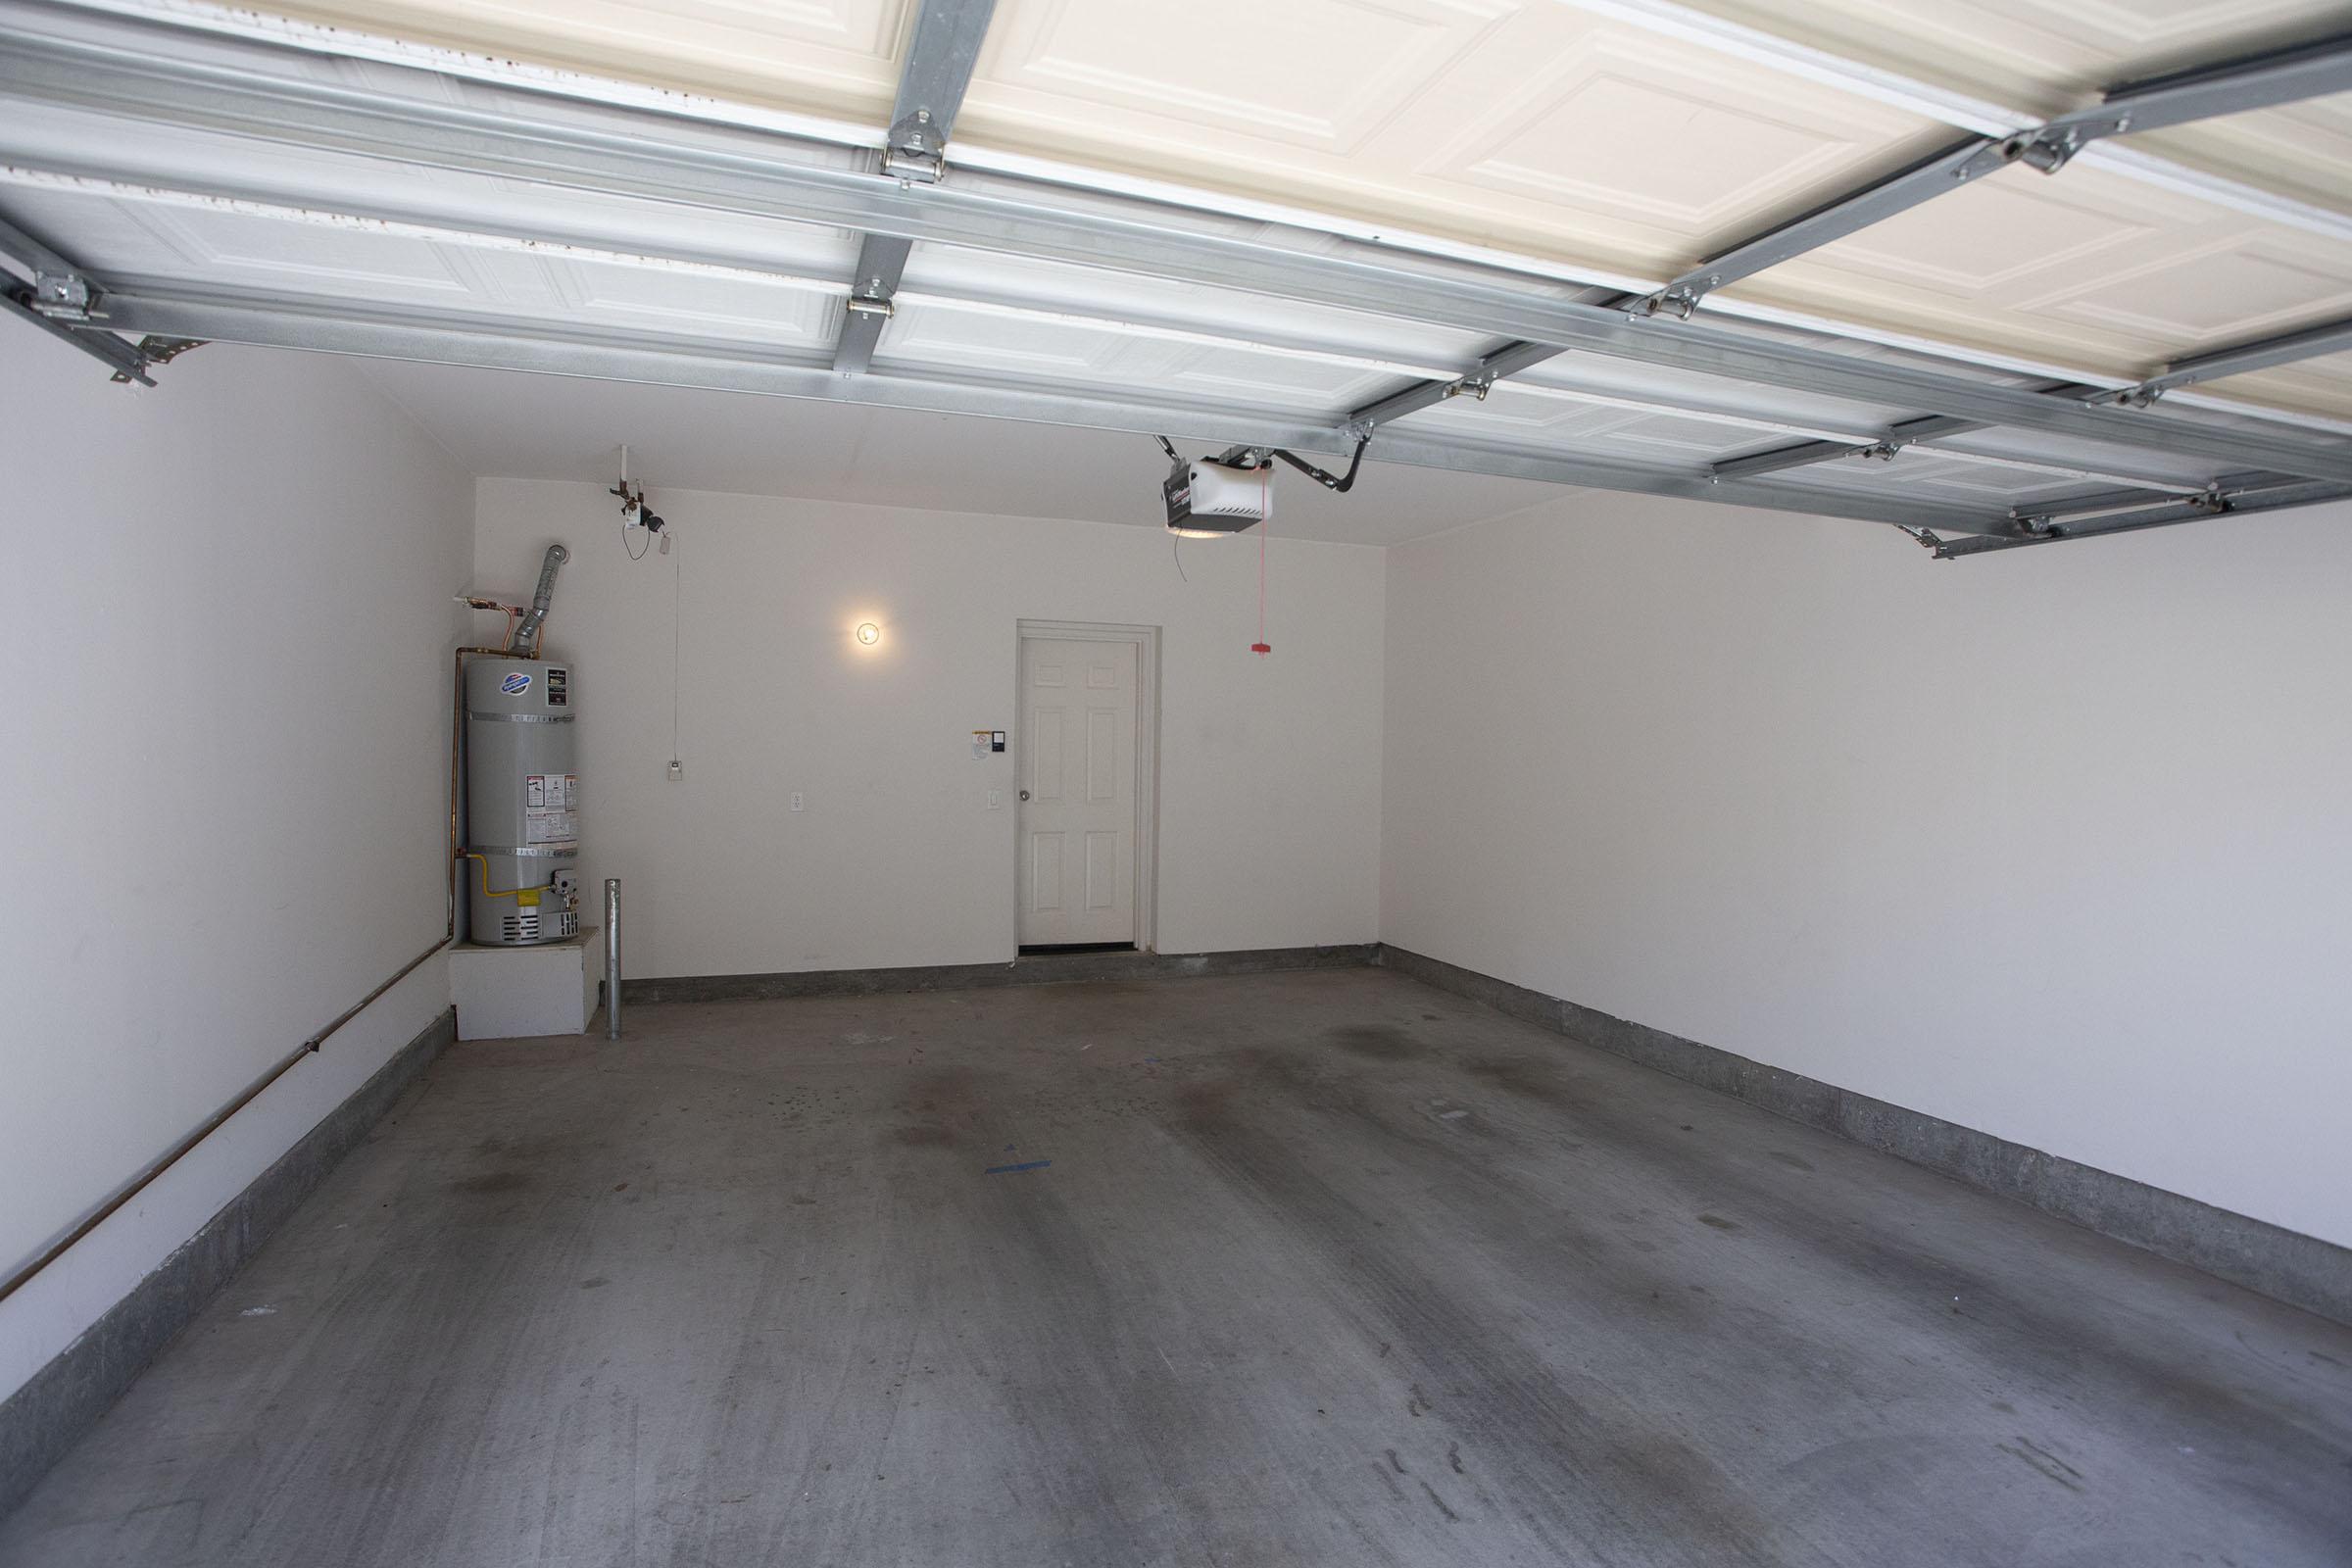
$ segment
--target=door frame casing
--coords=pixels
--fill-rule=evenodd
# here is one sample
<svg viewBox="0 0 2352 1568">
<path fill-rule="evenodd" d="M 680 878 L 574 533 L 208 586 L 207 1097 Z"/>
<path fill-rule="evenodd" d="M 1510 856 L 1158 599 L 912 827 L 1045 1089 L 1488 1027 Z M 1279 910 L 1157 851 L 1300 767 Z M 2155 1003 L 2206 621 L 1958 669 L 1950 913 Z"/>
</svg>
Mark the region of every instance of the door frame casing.
<svg viewBox="0 0 2352 1568">
<path fill-rule="evenodd" d="M 1135 904 L 1135 939 L 1138 952 L 1157 953 L 1156 880 L 1160 627 L 1154 626 L 1021 618 L 1016 621 L 1013 654 L 1015 684 L 1014 746 L 1023 747 L 1027 698 L 1022 687 L 1020 648 L 1027 639 L 1130 643 L 1138 649 L 1135 764 L 1135 816 L 1133 885 Z M 1018 870 L 1015 861 L 1015 950 L 1019 945 Z M 1015 797 L 1024 760 L 1017 749 L 1014 754 Z M 1018 800 L 1015 804 L 1015 856 L 1020 853 Z"/>
</svg>

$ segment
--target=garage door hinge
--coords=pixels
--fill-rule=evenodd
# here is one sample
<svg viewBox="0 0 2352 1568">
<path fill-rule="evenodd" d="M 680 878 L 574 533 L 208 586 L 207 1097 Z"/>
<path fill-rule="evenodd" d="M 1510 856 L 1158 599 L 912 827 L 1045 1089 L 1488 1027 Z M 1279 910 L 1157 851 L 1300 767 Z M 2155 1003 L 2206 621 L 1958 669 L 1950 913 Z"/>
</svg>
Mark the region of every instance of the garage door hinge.
<svg viewBox="0 0 2352 1568">
<path fill-rule="evenodd" d="M 1720 283 L 1720 276 L 1710 276 L 1702 280 L 1688 281 L 1639 300 L 1631 308 L 1631 313 L 1638 316 L 1669 315 L 1683 320 L 1690 320 L 1705 294 Z"/>
<path fill-rule="evenodd" d="M 75 272 L 37 271 L 28 308 L 53 320 L 70 325 L 103 321 L 104 314 L 99 308 L 104 292 L 87 277 Z"/>
<path fill-rule="evenodd" d="M 945 174 L 945 141 L 928 110 L 918 109 L 892 124 L 883 158 L 884 172 L 897 178 L 937 184 Z"/>
<path fill-rule="evenodd" d="M 2090 141 L 2130 130 L 2131 116 L 2119 115 L 2108 121 L 2076 122 L 2061 128 L 2044 127 L 2017 133 L 1999 144 L 1998 152 L 2004 160 L 2022 162 L 2045 174 L 2055 174 Z"/>
</svg>

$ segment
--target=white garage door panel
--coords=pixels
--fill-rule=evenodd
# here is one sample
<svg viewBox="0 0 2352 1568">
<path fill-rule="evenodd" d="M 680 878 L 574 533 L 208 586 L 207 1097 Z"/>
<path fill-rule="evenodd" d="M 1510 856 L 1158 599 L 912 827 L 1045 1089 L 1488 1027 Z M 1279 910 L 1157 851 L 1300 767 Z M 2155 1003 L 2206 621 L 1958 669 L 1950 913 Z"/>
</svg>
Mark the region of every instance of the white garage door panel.
<svg viewBox="0 0 2352 1568">
<path fill-rule="evenodd" d="M 494 5 L 466 0 L 304 0 L 269 8 L 279 14 L 493 56 L 514 56 L 544 65 L 886 123 L 913 0 L 781 0 L 754 5 L 721 0 L 506 0 Z"/>
<path fill-rule="evenodd" d="M 1789 52 L 1730 47 L 1720 23 L 1646 0 L 1002 0 L 956 136 L 956 184 L 989 189 L 988 160 L 1021 148 L 1315 210 L 1361 211 L 1389 227 L 1524 247 L 1564 294 L 1593 275 L 1640 281 L 1954 136 L 1948 101 L 1846 68 L 1792 69 Z M 807 367 L 830 358 L 858 235 L 206 135 L 178 137 L 36 107 L 11 116 L 0 141 L 48 159 L 101 144 L 192 185 L 263 183 L 312 214 L 221 209 L 183 193 L 61 194 L 51 176 L 0 171 L 0 207 L 130 283 L 212 284 L 741 346 Z M 2352 313 L 2352 241 L 2133 177 L 2085 155 L 2055 178 L 2014 169 L 1725 291 L 1719 301 L 1862 323 L 2003 357 L 2017 372 L 2141 376 L 2183 355 Z M 1327 428 L 1409 379 L 1457 375 L 1495 343 L 1476 334 L 1077 266 L 919 245 L 874 363 L 877 374 L 1173 404 L 1202 440 L 1219 411 Z M 872 138 L 884 117 L 913 0 L 788 0 L 780 5 L 325 0 L 335 23 L 546 60 L 814 113 L 847 93 Z M 1577 354 L 1540 365 L 1488 397 L 1423 410 L 1406 428 L 1524 453 L 1628 460 L 1696 477 L 1718 459 L 1801 439 L 1860 444 L 1920 410 L 1852 404 Z M 2009 98 L 2062 97 L 2160 49 L 2204 50 L 2308 25 L 2317 9 L 2263 0 L 2169 6 L 2147 24 L 2046 0 L 1994 0 L 1961 61 L 2011 74 Z M 1905 485 L 1981 504 L 2048 494 L 2047 469 L 1947 459 L 1827 468 L 1786 479 L 1899 499 Z M 2220 392 L 2352 419 L 2352 379 L 2338 360 L 2236 379 Z M 2344 104 L 2319 103 L 2229 122 L 2321 154 L 2352 143 Z M 319 52 L 299 74 L 400 83 L 418 96 L 490 101 L 483 82 L 424 76 Z M 1343 242 L 1259 219 L 1200 213 L 1200 226 L 1317 248 Z M 2076 447 L 2084 471 L 2170 477 L 2166 455 Z M 775 140 L 775 155 L 836 170 L 868 167 L 861 148 Z M 2000 431 L 1980 438 L 1989 459 L 2052 458 L 2034 439 Z M 631 242 L 733 260 L 728 269 L 626 256 Z M 1794 0 L 1761 0 L 1753 13 L 1795 36 Z M 393 204 L 417 217 L 408 227 L 373 225 L 365 213 Z M 535 245 L 492 226 L 554 230 L 576 244 Z M 1093 510 L 1150 523 L 1149 483 L 1129 506 Z M 1867 28 L 1834 41 L 1867 54 Z"/>
<path fill-rule="evenodd" d="M 2046 117 L 2073 107 L 2104 87 L 2214 59 L 2305 41 L 2344 26 L 2344 8 L 2331 0 L 2187 0 L 2160 5 L 2125 0 L 1970 0 L 1963 6 L 1947 0 L 1698 0 L 1693 9 L 1936 85 Z M 2345 133 L 2345 107 L 2302 105 L 2235 117 L 2135 138 L 2135 145 L 2187 164 L 2273 183 L 2284 165 L 2341 198 L 2343 153 L 2328 144 Z"/>
<path fill-rule="evenodd" d="M 2161 6 L 2068 0 L 1706 0 L 1694 11 L 1652 0 L 1001 0 L 956 131 L 959 145 L 1052 158 L 1521 252 L 1594 274 L 1636 278 L 1668 276 L 1713 250 L 1953 139 L 1952 114 L 2025 119 L 2074 106 L 2094 86 L 2192 59 L 2308 36 L 2342 17 L 2327 0 L 2216 0 Z M 2054 180 L 2015 170 L 1858 238 L 1742 283 L 1727 297 L 2116 376 L 2137 375 L 2196 346 L 2239 340 L 2338 308 L 2352 223 L 2333 236 L 2123 175 L 2088 155 Z M 805 0 L 772 6 L 509 0 L 491 8 L 445 0 L 321 0 L 296 15 L 768 105 L 884 123 L 913 0 Z M 2132 141 L 2352 212 L 2352 106 L 2326 101 L 2238 116 Z M 2349 416 L 2352 400 L 2324 379 L 2270 381 L 2264 396 Z M 1860 65 L 1800 70 L 1786 42 L 1762 47 L 1708 13 Z"/>
</svg>

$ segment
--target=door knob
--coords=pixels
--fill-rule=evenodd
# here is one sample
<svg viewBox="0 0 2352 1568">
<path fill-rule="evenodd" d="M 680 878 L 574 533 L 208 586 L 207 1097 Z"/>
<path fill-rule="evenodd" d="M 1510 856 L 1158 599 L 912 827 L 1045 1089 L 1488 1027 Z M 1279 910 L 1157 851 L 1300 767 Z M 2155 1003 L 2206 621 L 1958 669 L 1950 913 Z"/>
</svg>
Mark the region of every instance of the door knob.
<svg viewBox="0 0 2352 1568">
<path fill-rule="evenodd" d="M 1023 802 L 1030 801 L 1030 790 L 1023 789 L 1018 792 L 1018 799 Z"/>
</svg>

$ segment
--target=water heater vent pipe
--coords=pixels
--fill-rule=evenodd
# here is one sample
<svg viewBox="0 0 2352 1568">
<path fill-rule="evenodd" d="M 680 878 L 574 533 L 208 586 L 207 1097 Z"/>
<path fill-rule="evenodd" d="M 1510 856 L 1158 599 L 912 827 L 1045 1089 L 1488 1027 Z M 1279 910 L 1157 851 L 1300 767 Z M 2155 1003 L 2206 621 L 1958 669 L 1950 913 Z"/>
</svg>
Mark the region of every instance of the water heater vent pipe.
<svg viewBox="0 0 2352 1568">
<path fill-rule="evenodd" d="M 550 544 L 545 553 L 531 607 L 516 630 L 512 649 L 516 656 L 534 659 L 540 658 L 538 643 L 540 631 L 549 612 L 555 581 L 561 566 L 568 561 L 568 551 L 563 544 Z"/>
</svg>

